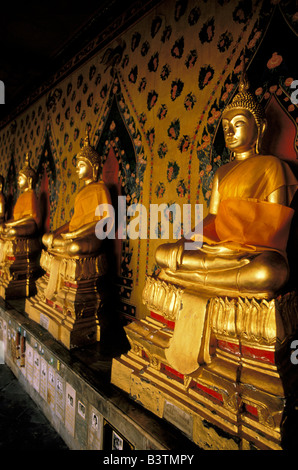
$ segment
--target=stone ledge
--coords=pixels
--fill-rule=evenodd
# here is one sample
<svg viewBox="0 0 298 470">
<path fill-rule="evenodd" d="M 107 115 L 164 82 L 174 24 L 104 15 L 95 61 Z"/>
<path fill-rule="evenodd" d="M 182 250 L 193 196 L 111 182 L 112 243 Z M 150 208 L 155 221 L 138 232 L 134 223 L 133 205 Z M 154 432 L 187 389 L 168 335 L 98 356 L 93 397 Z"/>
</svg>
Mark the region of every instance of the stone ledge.
<svg viewBox="0 0 298 470">
<path fill-rule="evenodd" d="M 200 449 L 186 438 L 186 436 L 175 429 L 168 423 L 156 417 L 133 401 L 122 391 L 110 383 L 111 365 L 117 351 L 116 347 L 114 354 L 103 347 L 100 343 L 80 349 L 70 351 L 53 339 L 51 335 L 41 326 L 29 319 L 24 312 L 22 300 L 8 302 L 0 299 L 0 321 L 2 325 L 5 350 L 5 361 L 27 392 L 40 408 L 70 449 L 83 450 L 95 449 L 102 450 L 112 450 L 111 435 L 115 432 L 123 441 L 124 448 L 140 450 L 180 450 L 192 452 Z M 21 359 L 17 341 L 25 336 L 26 347 L 25 358 L 25 367 L 21 367 Z M 49 384 L 49 373 L 55 377 L 55 384 Z M 47 382 L 41 374 L 41 370 L 46 370 Z M 73 407 L 71 407 L 71 396 L 73 396 Z M 92 417 L 97 422 L 92 425 Z"/>
</svg>

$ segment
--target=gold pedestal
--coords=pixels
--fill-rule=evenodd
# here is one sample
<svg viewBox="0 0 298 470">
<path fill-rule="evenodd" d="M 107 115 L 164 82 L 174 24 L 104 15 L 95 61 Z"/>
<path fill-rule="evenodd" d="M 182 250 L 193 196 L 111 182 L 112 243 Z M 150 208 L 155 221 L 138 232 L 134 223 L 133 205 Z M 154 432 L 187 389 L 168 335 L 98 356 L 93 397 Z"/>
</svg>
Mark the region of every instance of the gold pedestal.
<svg viewBox="0 0 298 470">
<path fill-rule="evenodd" d="M 100 287 L 100 282 L 106 273 L 105 255 L 101 254 L 94 256 L 68 258 L 51 254 L 43 250 L 40 263 L 45 273 L 37 282 L 37 295 L 26 300 L 25 309 L 30 318 L 44 327 L 59 341 L 69 349 L 95 343 L 100 340 L 100 328 L 98 318 L 98 312 L 101 306 L 104 295 Z"/>
<path fill-rule="evenodd" d="M 202 302 L 194 300 L 201 294 L 186 290 L 161 280 L 148 277 L 143 294 L 143 299 L 151 313 L 145 319 L 133 322 L 125 328 L 132 349 L 126 354 L 113 360 L 111 381 L 156 415 L 171 422 L 199 446 L 206 449 L 241 449 L 245 448 L 282 449 L 284 440 L 286 411 L 296 404 L 298 375 L 290 359 L 290 341 L 298 327 L 298 298 L 295 292 L 273 300 L 239 297 L 210 297 L 202 310 Z M 199 313 L 204 323 L 201 335 L 197 368 L 189 373 L 182 373 L 183 361 L 179 372 L 169 360 L 169 352 L 175 341 L 175 331 L 182 320 L 188 297 L 192 300 L 194 315 Z"/>
<path fill-rule="evenodd" d="M 40 242 L 38 238 L 15 238 L 13 239 L 1 239 L 1 250 L 2 248 L 0 267 L 0 296 L 5 299 L 12 299 L 24 297 L 28 297 L 36 293 L 36 280 L 40 274 L 39 258 L 41 247 Z"/>
</svg>

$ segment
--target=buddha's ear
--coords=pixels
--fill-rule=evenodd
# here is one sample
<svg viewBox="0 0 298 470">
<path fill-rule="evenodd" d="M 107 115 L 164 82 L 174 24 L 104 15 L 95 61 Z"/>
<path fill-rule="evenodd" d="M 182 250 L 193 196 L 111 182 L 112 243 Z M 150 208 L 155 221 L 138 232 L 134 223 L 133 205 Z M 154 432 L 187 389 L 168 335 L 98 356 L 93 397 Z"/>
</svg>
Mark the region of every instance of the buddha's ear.
<svg viewBox="0 0 298 470">
<path fill-rule="evenodd" d="M 263 124 L 262 122 L 261 136 L 263 137 L 264 134 L 267 128 L 267 119 L 264 119 Z"/>
<path fill-rule="evenodd" d="M 261 150 L 262 139 L 267 128 L 267 121 L 265 118 L 259 128 L 258 139 L 257 137 L 256 148 L 256 153 L 259 154 Z"/>
<path fill-rule="evenodd" d="M 28 186 L 31 190 L 33 186 L 33 178 L 29 176 L 28 175 L 27 179 Z"/>
<path fill-rule="evenodd" d="M 97 163 L 93 165 L 93 176 L 94 180 L 97 180 L 98 176 L 99 166 L 99 164 Z"/>
</svg>

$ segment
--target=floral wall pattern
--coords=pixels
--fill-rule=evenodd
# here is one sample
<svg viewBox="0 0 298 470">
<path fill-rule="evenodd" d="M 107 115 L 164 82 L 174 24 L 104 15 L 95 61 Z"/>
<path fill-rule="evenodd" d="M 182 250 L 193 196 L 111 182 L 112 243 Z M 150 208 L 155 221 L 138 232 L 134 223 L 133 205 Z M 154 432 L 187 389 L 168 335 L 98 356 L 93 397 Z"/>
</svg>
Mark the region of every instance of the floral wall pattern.
<svg viewBox="0 0 298 470">
<path fill-rule="evenodd" d="M 0 131 L 0 172 L 7 179 L 12 158 L 17 173 L 24 161 L 26 152 L 31 152 L 31 165 L 37 169 L 45 154 L 46 141 L 51 151 L 50 179 L 55 172 L 55 184 L 51 184 L 51 207 L 50 226 L 52 230 L 71 218 L 76 194 L 80 187 L 75 171 L 76 156 L 82 144 L 87 127 L 90 131 L 91 143 L 105 154 L 111 145 L 117 146 L 121 137 L 111 110 L 116 98 L 119 113 L 134 150 L 134 163 L 128 159 L 126 146 L 118 145 L 118 156 L 121 161 L 122 182 L 125 179 L 127 204 L 141 202 L 147 209 L 147 239 L 125 241 L 122 272 L 133 274 L 122 277 L 121 291 L 128 314 L 142 316 L 146 314 L 141 298 L 145 275 L 157 271 L 154 254 L 162 239 L 149 239 L 150 220 L 149 213 L 150 204 L 170 204 L 202 203 L 207 213 L 215 170 L 230 158 L 224 147 L 220 124 L 222 111 L 237 89 L 242 68 L 244 53 L 250 82 L 257 97 L 266 106 L 274 98 L 293 126 L 297 137 L 297 107 L 290 100 L 292 80 L 298 78 L 295 60 L 288 44 L 297 41 L 298 15 L 295 2 L 290 0 L 163 0 L 142 18 L 59 83 Z M 297 158 L 297 142 L 294 138 L 291 159 Z M 167 213 L 171 227 L 176 214 Z M 181 234 L 169 232 L 172 241 Z M 159 226 L 153 229 L 160 234 Z"/>
</svg>

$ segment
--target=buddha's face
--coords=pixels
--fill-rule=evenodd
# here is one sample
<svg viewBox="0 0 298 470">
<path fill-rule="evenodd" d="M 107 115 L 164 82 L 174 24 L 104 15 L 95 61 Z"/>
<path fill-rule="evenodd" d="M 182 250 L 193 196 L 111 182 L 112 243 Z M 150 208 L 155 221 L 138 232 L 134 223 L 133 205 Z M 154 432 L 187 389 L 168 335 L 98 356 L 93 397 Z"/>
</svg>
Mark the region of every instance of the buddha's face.
<svg viewBox="0 0 298 470">
<path fill-rule="evenodd" d="M 93 178 L 93 168 L 91 164 L 85 159 L 78 159 L 76 166 L 76 171 L 80 180 L 92 180 Z"/>
<path fill-rule="evenodd" d="M 27 188 L 28 186 L 28 180 L 26 176 L 24 174 L 20 173 L 18 177 L 18 185 L 21 191 L 22 190 L 23 190 Z"/>
<path fill-rule="evenodd" d="M 224 113 L 222 122 L 226 146 L 232 151 L 236 152 L 245 152 L 254 148 L 256 144 L 258 136 L 258 129 L 254 117 L 251 112 L 245 109 L 235 108 Z"/>
</svg>

